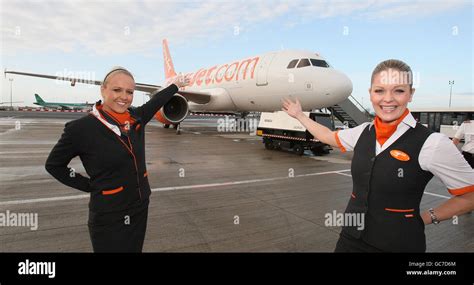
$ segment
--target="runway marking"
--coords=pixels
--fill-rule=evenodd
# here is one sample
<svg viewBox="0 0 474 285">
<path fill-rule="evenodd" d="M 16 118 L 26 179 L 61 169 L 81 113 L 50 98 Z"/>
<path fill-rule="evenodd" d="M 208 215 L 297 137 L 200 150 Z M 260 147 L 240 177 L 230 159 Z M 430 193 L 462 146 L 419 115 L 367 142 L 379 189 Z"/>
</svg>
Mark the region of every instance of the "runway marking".
<svg viewBox="0 0 474 285">
<path fill-rule="evenodd" d="M 351 170 L 349 169 L 345 169 L 341 170 L 313 173 L 296 175 L 293 177 L 284 176 L 286 177 L 278 177 L 257 179 L 237 181 L 218 183 L 204 184 L 192 185 L 169 187 L 164 187 L 151 189 L 151 192 L 171 191 L 175 190 L 194 189 L 207 188 L 238 185 L 272 181 L 278 180 L 293 179 L 302 177 L 306 177 L 322 175 L 331 174 L 341 174 L 341 172 L 346 172 Z M 17 200 L 6 201 L 0 202 L 0 206 L 11 205 L 15 205 L 33 203 L 49 202 L 58 201 L 62 201 L 80 199 L 88 198 L 91 196 L 88 194 L 81 194 L 83 195 L 63 196 L 44 198 Z"/>
<path fill-rule="evenodd" d="M 81 199 L 90 197 L 90 195 L 86 194 L 82 194 L 84 195 L 64 196 L 45 198 L 30 199 L 22 200 L 16 200 L 0 202 L 0 206 L 7 205 L 15 205 L 33 203 L 47 202 L 60 201 L 70 200 Z"/>
<path fill-rule="evenodd" d="M 16 151 L 0 152 L 0 155 L 17 154 L 22 154 L 43 153 L 50 153 L 51 151 L 50 149 L 46 149 L 44 150 L 32 150 Z"/>
<path fill-rule="evenodd" d="M 336 173 L 338 174 L 350 177 L 352 177 L 352 175 L 350 174 L 340 173 Z"/>
<path fill-rule="evenodd" d="M 268 178 L 248 180 L 228 182 L 218 183 L 207 184 L 193 185 L 184 186 L 168 187 L 156 188 L 151 190 L 152 192 L 165 191 L 179 190 L 186 189 L 193 189 L 206 188 L 224 186 L 228 186 L 246 184 L 261 182 L 273 181 L 278 180 L 292 179 L 302 177 L 315 176 L 319 175 L 332 174 L 339 174 L 342 172 L 351 171 L 348 169 L 343 170 L 315 173 L 303 174 L 299 175 L 295 175 L 295 177 L 286 177 L 288 176 L 282 177 Z"/>
<path fill-rule="evenodd" d="M 431 195 L 437 197 L 443 198 L 446 199 L 450 199 L 451 197 L 446 196 L 438 194 L 425 191 L 424 190 L 424 194 Z M 338 174 L 346 176 L 353 177 L 349 174 L 341 173 L 336 173 Z"/>
</svg>

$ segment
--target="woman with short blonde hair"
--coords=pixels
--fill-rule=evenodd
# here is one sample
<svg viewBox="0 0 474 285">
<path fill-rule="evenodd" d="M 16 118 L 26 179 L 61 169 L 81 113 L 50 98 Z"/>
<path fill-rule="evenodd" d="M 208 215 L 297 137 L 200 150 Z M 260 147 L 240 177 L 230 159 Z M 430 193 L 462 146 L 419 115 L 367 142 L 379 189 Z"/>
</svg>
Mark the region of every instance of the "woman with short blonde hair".
<svg viewBox="0 0 474 285">
<path fill-rule="evenodd" d="M 146 232 L 149 198 L 151 193 L 145 159 L 145 127 L 159 109 L 169 101 L 180 87 L 187 85 L 189 81 L 181 75 L 176 77 L 170 86 L 154 94 L 148 102 L 137 108 L 131 107 L 135 86 L 133 75 L 124 67 L 114 67 L 103 79 L 100 90 L 103 100 L 96 103 L 89 115 L 67 123 L 61 137 L 50 153 L 45 166 L 47 171 L 59 181 L 68 186 L 90 194 L 88 226 L 94 252 L 141 252 Z M 67 166 L 75 156 L 79 156 L 89 177 L 83 176 Z"/>
</svg>

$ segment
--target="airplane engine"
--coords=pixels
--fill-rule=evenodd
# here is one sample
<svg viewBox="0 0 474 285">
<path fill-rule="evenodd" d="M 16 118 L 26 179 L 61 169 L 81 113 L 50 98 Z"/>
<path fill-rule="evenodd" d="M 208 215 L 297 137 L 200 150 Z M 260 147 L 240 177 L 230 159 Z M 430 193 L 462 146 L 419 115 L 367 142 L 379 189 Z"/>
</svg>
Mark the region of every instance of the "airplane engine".
<svg viewBox="0 0 474 285">
<path fill-rule="evenodd" d="M 188 101 L 181 95 L 178 94 L 173 96 L 167 104 L 166 104 L 155 114 L 155 118 L 160 122 L 166 125 L 174 124 L 178 124 L 186 118 L 189 112 Z"/>
</svg>

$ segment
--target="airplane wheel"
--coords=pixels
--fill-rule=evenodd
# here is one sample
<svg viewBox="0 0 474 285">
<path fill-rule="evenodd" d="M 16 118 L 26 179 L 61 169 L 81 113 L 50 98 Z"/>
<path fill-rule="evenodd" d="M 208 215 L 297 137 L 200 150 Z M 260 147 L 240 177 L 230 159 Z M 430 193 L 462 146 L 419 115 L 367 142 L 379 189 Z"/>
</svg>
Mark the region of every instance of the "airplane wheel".
<svg viewBox="0 0 474 285">
<path fill-rule="evenodd" d="M 297 144 L 293 147 L 293 152 L 294 150 L 295 154 L 299 155 L 303 155 L 304 151 L 304 149 L 301 145 Z"/>
<path fill-rule="evenodd" d="M 166 129 L 167 129 L 171 126 L 169 124 L 165 124 L 162 126 Z"/>
</svg>

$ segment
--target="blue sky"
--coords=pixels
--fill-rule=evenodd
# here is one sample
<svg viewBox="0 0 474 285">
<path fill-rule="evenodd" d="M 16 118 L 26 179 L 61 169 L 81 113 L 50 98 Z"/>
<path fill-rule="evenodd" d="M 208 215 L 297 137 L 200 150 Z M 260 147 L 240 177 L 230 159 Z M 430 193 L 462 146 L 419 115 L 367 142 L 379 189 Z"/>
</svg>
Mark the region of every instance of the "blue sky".
<svg viewBox="0 0 474 285">
<path fill-rule="evenodd" d="M 58 1 L 11 1 L 1 0 L 1 68 L 54 75 L 67 73 L 100 79 L 114 65 L 126 66 L 134 73 L 137 82 L 159 84 L 164 80 L 161 39 L 168 38 L 176 70 L 186 72 L 273 50 L 290 49 L 317 51 L 335 67 L 348 75 L 354 84 L 353 96 L 369 107 L 368 89 L 372 70 L 378 62 L 390 58 L 397 58 L 408 62 L 419 80 L 412 107 L 447 107 L 449 100 L 449 80 L 454 80 L 452 106 L 474 106 L 473 79 L 473 1 L 369 1 L 204 1 Z M 81 85 L 70 87 L 67 83 L 59 84 L 52 80 L 13 76 L 13 101 L 23 101 L 22 105 L 31 105 L 36 92 L 46 100 L 68 102 L 95 101 L 100 98 L 99 88 Z M 2 76 L 1 101 L 10 101 L 10 82 Z M 147 99 L 137 92 L 134 104 L 138 105 Z"/>
</svg>

